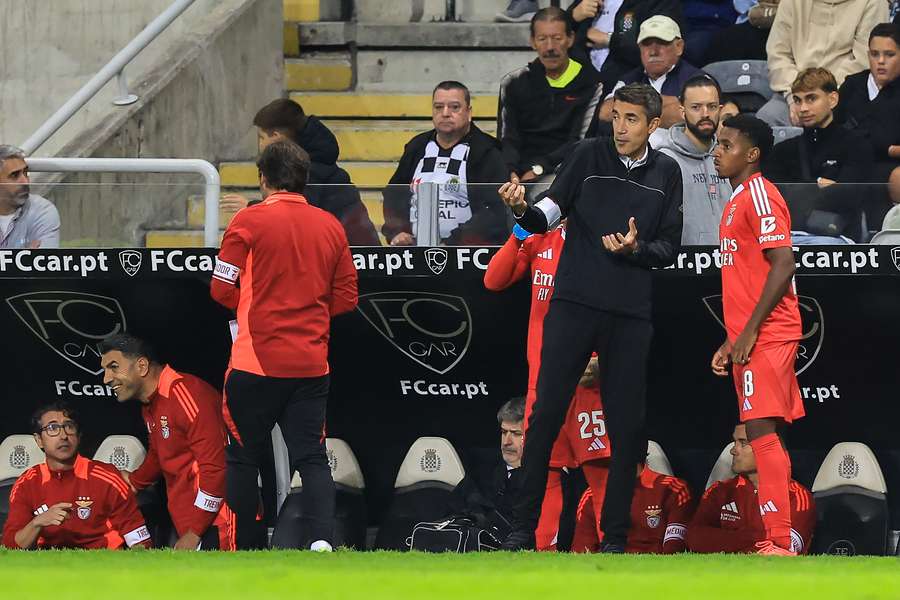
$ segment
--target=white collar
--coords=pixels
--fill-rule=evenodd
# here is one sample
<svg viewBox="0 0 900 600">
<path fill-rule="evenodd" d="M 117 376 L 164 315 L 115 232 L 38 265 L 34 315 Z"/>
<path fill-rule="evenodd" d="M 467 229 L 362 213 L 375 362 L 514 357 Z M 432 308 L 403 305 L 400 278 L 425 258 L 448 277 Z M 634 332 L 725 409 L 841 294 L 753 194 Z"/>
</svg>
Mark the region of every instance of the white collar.
<svg viewBox="0 0 900 600">
<path fill-rule="evenodd" d="M 757 172 L 750 176 L 745 182 L 740 184 L 734 189 L 732 193 L 729 201 L 734 200 L 736 196 L 740 194 L 744 190 L 745 184 L 750 182 L 753 178 L 757 177 L 761 177 L 761 173 Z"/>
<path fill-rule="evenodd" d="M 870 72 L 867 79 L 867 88 L 869 100 L 872 101 L 877 97 L 880 91 L 877 85 L 871 72 Z"/>
<path fill-rule="evenodd" d="M 643 155 L 640 159 L 634 160 L 627 156 L 619 155 L 620 161 L 624 164 L 627 169 L 632 169 L 636 167 L 644 165 L 647 161 L 649 153 L 649 143 L 645 146 L 645 151 Z"/>
<path fill-rule="evenodd" d="M 649 81 L 654 83 L 658 81 L 662 81 L 664 82 L 668 74 L 672 72 L 678 63 L 674 64 L 669 70 L 664 73 L 657 78 L 652 78 L 649 74 L 645 73 Z"/>
</svg>

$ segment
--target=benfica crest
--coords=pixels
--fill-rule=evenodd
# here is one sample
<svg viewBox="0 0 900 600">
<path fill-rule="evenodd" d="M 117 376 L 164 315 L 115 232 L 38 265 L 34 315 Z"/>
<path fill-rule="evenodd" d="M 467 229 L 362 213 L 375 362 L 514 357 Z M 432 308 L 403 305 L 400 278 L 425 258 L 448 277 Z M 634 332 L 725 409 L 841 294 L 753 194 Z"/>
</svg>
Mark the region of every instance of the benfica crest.
<svg viewBox="0 0 900 600">
<path fill-rule="evenodd" d="M 91 513 L 91 507 L 93 503 L 90 497 L 80 497 L 76 500 L 77 510 L 77 515 L 79 519 L 86 520 L 90 517 Z"/>
<path fill-rule="evenodd" d="M 168 421 L 166 416 L 160 416 L 160 428 L 161 434 L 164 439 L 168 439 L 170 436 L 170 430 L 168 425 Z"/>
<path fill-rule="evenodd" d="M 658 506 L 650 506 L 644 511 L 647 518 L 647 523 L 648 527 L 653 529 L 658 528 L 661 522 L 661 517 L 662 509 Z"/>
</svg>

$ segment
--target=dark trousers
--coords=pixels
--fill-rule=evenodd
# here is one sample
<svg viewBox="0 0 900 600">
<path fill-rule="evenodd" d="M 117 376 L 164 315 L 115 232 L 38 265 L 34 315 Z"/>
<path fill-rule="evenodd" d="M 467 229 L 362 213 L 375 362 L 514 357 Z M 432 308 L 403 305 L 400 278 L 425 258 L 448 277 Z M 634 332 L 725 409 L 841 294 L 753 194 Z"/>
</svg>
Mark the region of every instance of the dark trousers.
<svg viewBox="0 0 900 600">
<path fill-rule="evenodd" d="M 260 469 L 272 447 L 271 431 L 276 423 L 280 426 L 288 451 L 291 473 L 298 471 L 303 482 L 302 511 L 309 539 L 300 541 L 305 546 L 316 540 L 332 541 L 334 533 L 335 488 L 325 449 L 325 422 L 329 383 L 329 376 L 313 378 L 278 378 L 261 376 L 233 369 L 225 382 L 225 396 L 228 410 L 240 437 L 239 444 L 233 439 L 226 454 L 227 470 L 226 500 L 235 513 L 237 522 L 237 544 L 239 548 L 254 547 L 252 531 L 258 528 L 257 517 L 259 502 L 257 479 Z"/>
<path fill-rule="evenodd" d="M 536 401 L 528 424 L 523 459 L 521 492 L 515 507 L 516 527 L 533 530 L 537 525 L 546 484 L 551 448 L 564 422 L 569 405 L 592 352 L 597 351 L 599 359 L 601 392 L 606 426 L 611 445 L 612 456 L 601 521 L 605 541 L 624 545 L 630 523 L 630 510 L 636 478 L 636 467 L 646 455 L 646 435 L 644 429 L 646 406 L 646 378 L 647 358 L 653 330 L 650 321 L 615 315 L 563 300 L 553 300 L 545 321 Z"/>
</svg>

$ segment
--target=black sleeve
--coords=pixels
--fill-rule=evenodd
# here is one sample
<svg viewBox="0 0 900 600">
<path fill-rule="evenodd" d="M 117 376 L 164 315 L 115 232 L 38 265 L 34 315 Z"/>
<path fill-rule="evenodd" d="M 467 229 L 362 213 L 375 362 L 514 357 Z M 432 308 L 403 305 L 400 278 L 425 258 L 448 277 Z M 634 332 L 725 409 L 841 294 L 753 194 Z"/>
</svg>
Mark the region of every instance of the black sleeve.
<svg viewBox="0 0 900 600">
<path fill-rule="evenodd" d="M 847 158 L 843 163 L 836 181 L 843 183 L 861 183 L 867 181 L 867 172 L 874 160 L 874 152 L 864 137 L 856 132 L 851 135 L 847 136 L 845 154 Z"/>
<path fill-rule="evenodd" d="M 790 156 L 792 154 L 791 150 L 796 146 L 796 141 L 793 139 L 782 142 L 774 147 L 772 153 L 762 164 L 762 171 L 764 176 L 775 184 L 784 183 L 791 183 L 797 180 L 799 166 L 798 161 Z"/>
<path fill-rule="evenodd" d="M 498 99 L 497 124 L 497 137 L 500 141 L 502 146 L 502 156 L 508 171 L 518 173 L 518 167 L 521 160 L 520 148 L 522 141 L 516 116 L 515 96 L 510 94 L 515 77 L 511 74 L 504 77 L 501 83 Z"/>
<path fill-rule="evenodd" d="M 383 191 L 383 203 L 384 223 L 382 227 L 382 232 L 388 244 L 398 233 L 405 232 L 412 234 L 410 219 L 410 203 L 411 193 L 409 188 L 415 169 L 415 165 L 418 159 L 418 154 L 410 143 L 408 144 L 388 185 Z"/>
<path fill-rule="evenodd" d="M 471 168 L 469 180 L 468 193 L 472 215 L 471 219 L 461 225 L 451 234 L 450 243 L 463 245 L 502 244 L 508 234 L 505 207 L 497 192 L 501 184 L 507 180 L 508 174 L 500 150 L 492 147 Z"/>
<path fill-rule="evenodd" d="M 590 99 L 580 119 L 575 119 L 570 130 L 568 141 L 543 157 L 539 158 L 536 163 L 541 165 L 547 173 L 556 169 L 573 150 L 579 140 L 589 137 L 596 137 L 589 134 L 592 130 L 596 133 L 597 127 L 594 123 L 597 119 L 596 114 L 603 97 L 603 85 L 598 82 Z"/>
<path fill-rule="evenodd" d="M 636 224 L 638 229 L 639 250 L 628 258 L 642 266 L 650 268 L 663 268 L 672 264 L 675 260 L 681 244 L 683 221 L 683 194 L 681 170 L 676 166 L 669 179 L 666 188 L 667 205 L 656 233 L 655 239 L 649 240 L 641 240 L 640 233 L 640 223 Z"/>
</svg>

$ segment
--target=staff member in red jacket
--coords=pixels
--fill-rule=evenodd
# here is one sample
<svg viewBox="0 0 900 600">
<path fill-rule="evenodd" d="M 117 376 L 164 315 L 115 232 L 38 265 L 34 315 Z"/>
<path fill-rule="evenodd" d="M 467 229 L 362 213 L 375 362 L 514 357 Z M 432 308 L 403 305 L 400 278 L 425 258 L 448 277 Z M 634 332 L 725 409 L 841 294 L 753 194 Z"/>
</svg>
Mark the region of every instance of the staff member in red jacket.
<svg viewBox="0 0 900 600">
<path fill-rule="evenodd" d="M 303 481 L 302 510 L 309 528 L 302 546 L 329 552 L 334 533 L 334 485 L 325 450 L 325 420 L 329 384 L 328 345 L 331 317 L 353 310 L 357 303 L 357 276 L 344 230 L 332 215 L 310 205 L 302 194 L 311 163 L 305 151 L 290 141 L 278 141 L 265 148 L 257 161 L 263 202 L 239 211 L 226 230 L 216 264 L 211 287 L 212 298 L 237 312 L 238 332 L 232 348 L 231 367 L 225 383 L 226 406 L 233 442 L 229 447 L 229 502 L 235 507 L 241 532 L 254 528 L 258 508 L 257 473 L 266 453 L 271 451 L 271 429 L 278 423 L 288 449 L 291 471 L 298 470 Z"/>
<path fill-rule="evenodd" d="M 150 546 L 150 536 L 131 490 L 112 465 L 85 458 L 79 454 L 80 430 L 74 411 L 61 401 L 38 409 L 31 420 L 36 441 L 46 455 L 46 461 L 25 471 L 14 484 L 9 497 L 9 514 L 3 530 L 2 543 L 9 548 L 52 548 L 117 549 L 125 545 L 146 547 Z"/>
<path fill-rule="evenodd" d="M 163 477 L 166 484 L 169 512 L 179 538 L 174 547 L 179 550 L 217 549 L 234 550 L 234 515 L 224 502 L 225 482 L 225 444 L 227 439 L 222 413 L 221 395 L 207 383 L 192 375 L 179 373 L 169 366 L 160 363 L 154 350 L 147 342 L 126 334 L 118 334 L 104 339 L 99 346 L 105 384 L 111 387 L 120 403 L 135 399 L 142 404 L 142 415 L 148 430 L 149 447 L 146 459 L 136 471 L 120 473 L 135 490 L 143 489 Z"/>
</svg>

